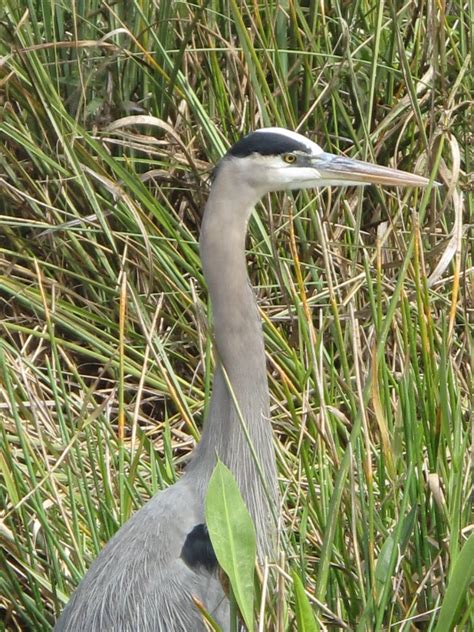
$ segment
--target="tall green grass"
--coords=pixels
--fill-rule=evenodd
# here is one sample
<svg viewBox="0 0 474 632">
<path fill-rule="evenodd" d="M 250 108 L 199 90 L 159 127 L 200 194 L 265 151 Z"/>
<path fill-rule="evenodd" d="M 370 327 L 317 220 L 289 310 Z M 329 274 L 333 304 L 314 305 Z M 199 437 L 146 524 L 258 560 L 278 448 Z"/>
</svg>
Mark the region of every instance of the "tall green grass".
<svg viewBox="0 0 474 632">
<path fill-rule="evenodd" d="M 266 570 L 278 590 L 265 591 L 259 630 L 294 630 L 314 615 L 319 630 L 435 630 L 443 606 L 440 625 L 474 630 L 473 601 L 465 599 L 472 533 L 471 480 L 472 250 L 467 229 L 474 217 L 469 175 L 472 169 L 472 4 L 353 2 L 131 2 L 5 0 L 0 11 L 0 421 L 1 567 L 0 604 L 5 630 L 47 630 L 103 544 L 153 493 L 174 482 L 195 444 L 209 399 L 213 362 L 207 295 L 199 263 L 197 239 L 210 170 L 228 146 L 244 132 L 269 124 L 301 130 L 327 149 L 433 176 L 446 185 L 436 191 L 329 190 L 265 199 L 249 226 L 249 268 L 264 322 L 275 436 L 282 495 L 282 556 Z"/>
</svg>

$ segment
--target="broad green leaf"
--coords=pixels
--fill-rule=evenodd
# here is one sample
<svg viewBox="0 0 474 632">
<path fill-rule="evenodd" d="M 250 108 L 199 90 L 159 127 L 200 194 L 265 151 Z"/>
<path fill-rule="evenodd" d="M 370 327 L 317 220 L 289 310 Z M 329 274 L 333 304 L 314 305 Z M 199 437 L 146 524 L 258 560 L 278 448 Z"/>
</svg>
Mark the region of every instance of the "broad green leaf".
<svg viewBox="0 0 474 632">
<path fill-rule="evenodd" d="M 297 628 L 298 632 L 317 632 L 317 627 L 314 615 L 311 606 L 307 597 L 301 580 L 297 572 L 293 572 L 293 579 L 295 594 L 295 611 L 297 622 Z"/>
<path fill-rule="evenodd" d="M 449 632 L 455 626 L 461 603 L 466 597 L 467 590 L 474 580 L 474 533 L 473 532 L 465 543 L 455 562 L 442 604 L 437 625 L 434 632 Z"/>
<path fill-rule="evenodd" d="M 253 608 L 254 598 L 254 571 L 256 555 L 256 540 L 255 527 L 240 493 L 238 486 L 231 472 L 222 462 L 218 461 L 210 480 L 205 504 L 206 522 L 212 544 L 219 564 L 228 576 L 237 603 L 244 621 L 249 630 L 253 632 L 254 622 Z"/>
</svg>

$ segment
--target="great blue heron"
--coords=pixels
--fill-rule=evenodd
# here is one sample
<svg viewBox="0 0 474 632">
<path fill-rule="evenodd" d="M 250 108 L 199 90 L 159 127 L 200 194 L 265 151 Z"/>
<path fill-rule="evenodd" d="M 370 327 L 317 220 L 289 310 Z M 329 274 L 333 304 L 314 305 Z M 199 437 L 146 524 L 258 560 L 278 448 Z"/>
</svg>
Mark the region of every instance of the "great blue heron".
<svg viewBox="0 0 474 632">
<path fill-rule="evenodd" d="M 212 300 L 217 364 L 209 410 L 201 439 L 185 472 L 177 483 L 156 495 L 124 525 L 102 550 L 67 605 L 55 628 L 56 632 L 198 632 L 205 629 L 192 597 L 197 597 L 225 631 L 229 629 L 229 604 L 219 580 L 217 564 L 204 521 L 204 502 L 208 482 L 218 457 L 231 469 L 255 524 L 259 559 L 272 552 L 275 529 L 274 517 L 278 503 L 277 479 L 269 411 L 269 400 L 262 330 L 255 299 L 247 274 L 245 252 L 247 223 L 256 202 L 267 192 L 335 185 L 363 185 L 371 183 L 399 186 L 426 186 L 429 180 L 420 176 L 326 153 L 316 144 L 299 134 L 281 128 L 266 128 L 245 136 L 232 147 L 218 165 L 205 209 L 200 238 L 200 251 L 204 273 Z M 242 421 L 246 424 L 248 436 L 243 429 Z M 264 482 L 255 461 L 259 462 Z"/>
</svg>

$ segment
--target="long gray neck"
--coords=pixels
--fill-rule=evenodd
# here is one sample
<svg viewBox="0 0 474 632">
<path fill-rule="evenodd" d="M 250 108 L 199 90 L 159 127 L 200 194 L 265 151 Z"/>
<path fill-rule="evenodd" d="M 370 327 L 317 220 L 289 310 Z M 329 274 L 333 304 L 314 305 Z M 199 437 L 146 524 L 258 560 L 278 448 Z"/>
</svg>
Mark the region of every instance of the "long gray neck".
<svg viewBox="0 0 474 632">
<path fill-rule="evenodd" d="M 216 455 L 232 470 L 256 526 L 259 555 L 271 554 L 273 531 L 271 513 L 277 511 L 277 489 L 275 461 L 269 413 L 269 398 L 262 328 L 253 291 L 249 284 L 245 255 L 245 240 L 248 220 L 254 205 L 260 196 L 255 190 L 232 179 L 226 164 L 222 164 L 212 188 L 205 210 L 200 239 L 200 251 L 204 273 L 211 296 L 217 353 L 217 364 L 209 410 L 202 437 L 188 470 L 196 475 L 200 474 L 205 486 L 216 462 Z M 242 423 L 249 432 L 247 438 Z M 254 455 L 249 445 L 249 439 L 254 449 Z M 255 456 L 260 465 L 260 473 L 255 460 Z M 261 477 L 266 481 L 266 490 Z"/>
</svg>

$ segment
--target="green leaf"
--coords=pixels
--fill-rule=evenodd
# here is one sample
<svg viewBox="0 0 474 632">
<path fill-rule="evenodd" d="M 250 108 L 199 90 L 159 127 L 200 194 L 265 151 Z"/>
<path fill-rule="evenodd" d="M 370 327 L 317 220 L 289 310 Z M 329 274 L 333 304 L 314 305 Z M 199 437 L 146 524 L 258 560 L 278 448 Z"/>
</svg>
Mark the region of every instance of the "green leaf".
<svg viewBox="0 0 474 632">
<path fill-rule="evenodd" d="M 240 493 L 238 486 L 231 472 L 222 462 L 218 461 L 210 480 L 205 504 L 206 522 L 210 537 L 218 562 L 229 578 L 232 590 L 244 621 L 249 630 L 253 632 L 254 622 L 253 606 L 254 598 L 254 573 L 256 554 L 256 540 L 255 527 Z"/>
<path fill-rule="evenodd" d="M 469 586 L 474 580 L 474 533 L 473 532 L 465 543 L 454 564 L 447 588 L 445 596 L 440 610 L 438 622 L 434 632 L 449 632 L 455 626 L 461 603 L 465 598 Z"/>
<path fill-rule="evenodd" d="M 210 480 L 206 498 L 206 524 L 218 562 L 229 578 L 230 584 L 244 621 L 248 629 L 252 632 L 254 623 L 253 609 L 254 593 L 254 573 L 257 548 L 254 524 L 242 497 L 238 486 L 232 473 L 222 462 L 218 461 Z"/>
<path fill-rule="evenodd" d="M 297 628 L 298 632 L 317 632 L 317 627 L 313 612 L 307 596 L 306 596 L 302 582 L 296 570 L 293 574 L 293 581 L 295 593 L 295 611 L 297 622 Z"/>
</svg>

